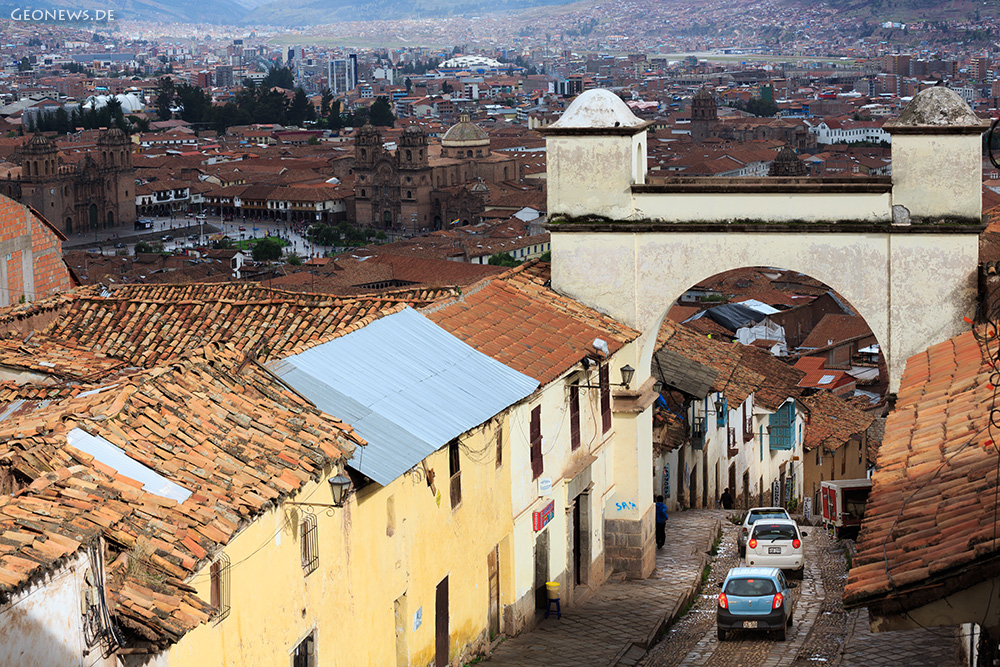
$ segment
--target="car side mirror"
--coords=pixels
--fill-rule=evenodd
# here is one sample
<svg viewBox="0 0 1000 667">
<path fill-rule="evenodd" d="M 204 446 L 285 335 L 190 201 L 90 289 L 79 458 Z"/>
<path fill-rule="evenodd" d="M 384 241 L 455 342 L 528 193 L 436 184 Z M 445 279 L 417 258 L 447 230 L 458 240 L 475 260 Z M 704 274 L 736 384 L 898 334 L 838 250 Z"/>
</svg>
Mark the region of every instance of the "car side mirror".
<svg viewBox="0 0 1000 667">
<path fill-rule="evenodd" d="M 806 537 L 808 536 L 808 532 L 804 531 L 803 531 L 800 533 L 802 537 Z"/>
<path fill-rule="evenodd" d="M 789 589 L 793 589 L 798 587 L 798 584 L 793 582 L 790 582 L 787 584 Z"/>
<path fill-rule="evenodd" d="M 723 586 L 724 582 L 721 582 L 721 581 L 717 583 L 717 586 L 721 589 Z"/>
</svg>

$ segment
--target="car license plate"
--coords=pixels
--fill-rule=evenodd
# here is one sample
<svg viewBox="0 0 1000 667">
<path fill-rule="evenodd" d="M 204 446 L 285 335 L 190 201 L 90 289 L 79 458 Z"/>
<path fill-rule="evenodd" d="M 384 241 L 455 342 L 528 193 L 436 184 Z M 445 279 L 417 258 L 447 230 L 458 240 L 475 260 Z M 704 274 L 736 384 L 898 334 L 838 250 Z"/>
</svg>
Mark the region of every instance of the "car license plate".
<svg viewBox="0 0 1000 667">
<path fill-rule="evenodd" d="M 773 547 L 773 546 L 768 548 L 768 553 L 771 554 L 780 554 L 782 550 L 781 551 L 781 547 Z"/>
<path fill-rule="evenodd" d="M 755 621 L 743 621 L 743 628 L 748 629 L 756 629 L 759 622 Z"/>
</svg>

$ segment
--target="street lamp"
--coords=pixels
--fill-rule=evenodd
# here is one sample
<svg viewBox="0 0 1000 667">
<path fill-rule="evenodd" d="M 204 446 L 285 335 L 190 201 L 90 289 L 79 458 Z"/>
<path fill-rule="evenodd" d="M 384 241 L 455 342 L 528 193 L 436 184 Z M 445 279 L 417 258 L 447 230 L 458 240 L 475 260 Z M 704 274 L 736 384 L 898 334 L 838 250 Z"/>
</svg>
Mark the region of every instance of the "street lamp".
<svg viewBox="0 0 1000 667">
<path fill-rule="evenodd" d="M 346 494 L 351 484 L 351 479 L 343 475 L 338 475 L 329 479 L 333 497 L 333 504 L 338 507 L 342 507 L 346 498 Z"/>
</svg>

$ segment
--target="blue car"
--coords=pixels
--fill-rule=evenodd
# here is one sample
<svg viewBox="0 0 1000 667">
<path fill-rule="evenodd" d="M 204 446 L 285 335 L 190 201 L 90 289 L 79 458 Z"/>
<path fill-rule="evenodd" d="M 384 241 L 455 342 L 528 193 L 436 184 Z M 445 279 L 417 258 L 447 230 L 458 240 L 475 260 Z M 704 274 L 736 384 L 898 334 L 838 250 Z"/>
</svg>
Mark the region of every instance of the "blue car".
<svg viewBox="0 0 1000 667">
<path fill-rule="evenodd" d="M 725 579 L 720 585 L 721 591 L 718 598 L 717 615 L 718 640 L 724 641 L 729 630 L 754 630 L 775 631 L 780 642 L 785 640 L 787 629 L 792 623 L 794 601 L 791 591 L 797 585 L 787 581 L 779 568 L 737 567 L 730 570 Z"/>
</svg>

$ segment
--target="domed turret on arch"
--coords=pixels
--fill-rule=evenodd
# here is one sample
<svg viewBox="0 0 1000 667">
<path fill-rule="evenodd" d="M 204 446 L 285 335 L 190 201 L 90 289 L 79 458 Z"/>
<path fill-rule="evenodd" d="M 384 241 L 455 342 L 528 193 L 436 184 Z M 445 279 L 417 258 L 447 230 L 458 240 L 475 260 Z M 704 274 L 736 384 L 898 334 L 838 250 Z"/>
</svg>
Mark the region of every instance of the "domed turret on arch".
<svg viewBox="0 0 1000 667">
<path fill-rule="evenodd" d="M 636 117 L 618 95 L 603 89 L 591 89 L 576 97 L 559 119 L 546 128 L 559 130 L 572 129 L 586 129 L 637 128 L 649 124 Z"/>
<path fill-rule="evenodd" d="M 461 114 L 459 123 L 451 127 L 441 139 L 441 157 L 463 158 L 482 157 L 490 156 L 490 140 L 488 134 L 472 122 L 468 114 Z"/>
</svg>

